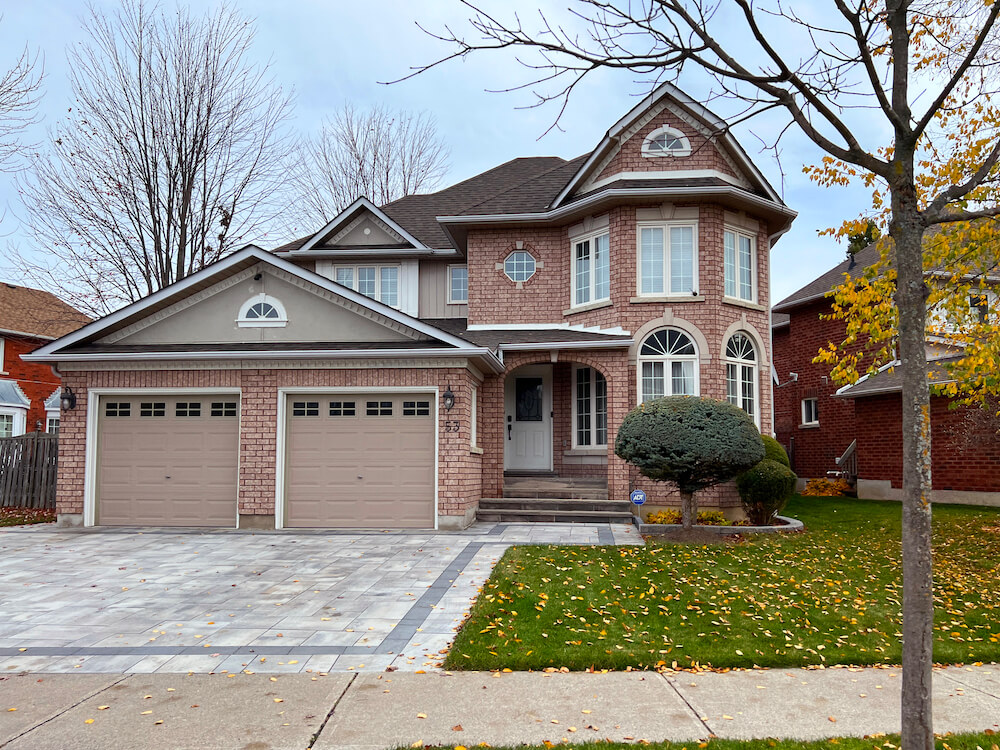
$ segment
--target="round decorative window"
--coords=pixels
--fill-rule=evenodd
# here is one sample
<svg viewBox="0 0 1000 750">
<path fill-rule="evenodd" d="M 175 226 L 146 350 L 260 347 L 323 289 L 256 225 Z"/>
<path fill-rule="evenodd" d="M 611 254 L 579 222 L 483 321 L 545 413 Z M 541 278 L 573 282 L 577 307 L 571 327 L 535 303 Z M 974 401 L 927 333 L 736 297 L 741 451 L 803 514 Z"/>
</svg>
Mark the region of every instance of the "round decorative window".
<svg viewBox="0 0 1000 750">
<path fill-rule="evenodd" d="M 246 312 L 245 319 L 249 320 L 258 319 L 268 319 L 279 320 L 281 316 L 275 307 L 269 303 L 265 302 L 258 302 L 250 307 Z"/>
<path fill-rule="evenodd" d="M 533 256 L 529 253 L 525 251 L 515 251 L 508 256 L 504 263 L 504 273 L 512 282 L 522 282 L 526 281 L 532 277 L 536 270 L 536 262 Z"/>
</svg>

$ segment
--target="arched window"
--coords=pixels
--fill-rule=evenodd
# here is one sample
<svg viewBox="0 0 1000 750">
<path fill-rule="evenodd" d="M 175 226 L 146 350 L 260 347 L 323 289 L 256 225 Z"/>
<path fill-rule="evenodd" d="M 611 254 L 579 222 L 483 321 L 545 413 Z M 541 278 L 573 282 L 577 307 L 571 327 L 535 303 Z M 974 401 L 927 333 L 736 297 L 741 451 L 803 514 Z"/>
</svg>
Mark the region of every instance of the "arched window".
<svg viewBox="0 0 1000 750">
<path fill-rule="evenodd" d="M 677 329 L 667 328 L 654 332 L 644 339 L 639 349 L 638 357 L 639 379 L 639 402 L 672 395 L 698 395 L 697 368 L 698 354 L 692 339 L 685 333 Z"/>
<path fill-rule="evenodd" d="M 288 319 L 284 308 L 281 302 L 274 298 L 262 293 L 247 300 L 241 307 L 237 321 L 238 327 L 283 327 L 287 325 Z"/>
<path fill-rule="evenodd" d="M 654 131 L 643 141 L 642 154 L 647 157 L 681 157 L 690 155 L 691 151 L 690 143 L 687 137 L 678 130 L 665 126 Z"/>
<path fill-rule="evenodd" d="M 757 364 L 757 355 L 755 347 L 750 337 L 743 333 L 734 333 L 726 344 L 726 379 L 727 401 L 743 409 L 759 427 L 758 402 L 757 393 L 758 387 Z"/>
</svg>

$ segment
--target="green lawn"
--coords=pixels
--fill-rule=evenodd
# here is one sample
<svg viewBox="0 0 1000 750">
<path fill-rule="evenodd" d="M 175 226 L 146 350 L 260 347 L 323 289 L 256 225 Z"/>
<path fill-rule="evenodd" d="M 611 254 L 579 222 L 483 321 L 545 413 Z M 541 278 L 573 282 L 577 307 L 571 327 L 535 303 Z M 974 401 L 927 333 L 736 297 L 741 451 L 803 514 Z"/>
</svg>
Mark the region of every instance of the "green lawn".
<svg viewBox="0 0 1000 750">
<path fill-rule="evenodd" d="M 703 742 L 655 742 L 641 745 L 652 750 L 825 750 L 831 748 L 838 750 L 886 750 L 899 747 L 899 735 L 874 735 L 867 738 L 839 738 L 817 741 L 777 740 L 737 740 L 713 739 Z M 941 736 L 935 741 L 936 750 L 998 750 L 998 735 L 983 733 Z M 553 744 L 539 745 L 534 747 L 556 747 L 567 750 L 636 750 L 636 743 L 590 742 L 591 743 Z M 524 750 L 532 746 L 522 746 L 515 748 L 495 747 L 491 750 Z M 464 746 L 443 746 L 441 750 L 453 750 Z"/>
<path fill-rule="evenodd" d="M 56 521 L 55 510 L 28 509 L 20 508 L 0 508 L 0 527 L 42 523 L 51 523 Z"/>
<path fill-rule="evenodd" d="M 509 549 L 494 570 L 445 662 L 446 669 L 539 669 L 553 667 L 609 669 L 702 666 L 729 667 L 899 663 L 901 615 L 900 505 L 842 498 L 794 498 L 784 513 L 805 521 L 806 534 L 755 536 L 744 542 L 697 546 L 651 542 L 644 547 L 521 547 Z M 935 508 L 935 566 L 936 588 L 935 661 L 947 663 L 1000 660 L 1000 510 L 952 506 Z"/>
</svg>

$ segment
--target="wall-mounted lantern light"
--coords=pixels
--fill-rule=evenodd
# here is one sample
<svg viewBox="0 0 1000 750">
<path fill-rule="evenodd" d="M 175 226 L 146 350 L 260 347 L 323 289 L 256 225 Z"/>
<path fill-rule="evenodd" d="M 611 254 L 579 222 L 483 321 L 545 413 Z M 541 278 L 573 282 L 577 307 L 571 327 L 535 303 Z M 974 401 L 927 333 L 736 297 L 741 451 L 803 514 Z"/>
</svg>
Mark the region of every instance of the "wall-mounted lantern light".
<svg viewBox="0 0 1000 750">
<path fill-rule="evenodd" d="M 454 407 L 455 403 L 455 395 L 452 391 L 449 384 L 446 390 L 443 395 L 443 403 L 446 411 L 450 411 Z"/>
<path fill-rule="evenodd" d="M 60 402 L 62 410 L 67 411 L 74 410 L 78 399 L 70 386 L 64 387 L 60 398 Z"/>
</svg>

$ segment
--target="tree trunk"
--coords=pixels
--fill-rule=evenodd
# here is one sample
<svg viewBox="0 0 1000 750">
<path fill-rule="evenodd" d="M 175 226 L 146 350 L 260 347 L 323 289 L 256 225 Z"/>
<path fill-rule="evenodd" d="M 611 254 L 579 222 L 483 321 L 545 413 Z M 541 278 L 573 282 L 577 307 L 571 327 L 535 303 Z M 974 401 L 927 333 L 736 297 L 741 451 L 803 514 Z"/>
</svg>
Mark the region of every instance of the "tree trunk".
<svg viewBox="0 0 1000 750">
<path fill-rule="evenodd" d="M 693 526 L 695 522 L 697 514 L 697 505 L 692 492 L 687 492 L 681 489 L 680 493 L 681 497 L 681 503 L 682 525 L 685 530 L 690 530 Z"/>
<path fill-rule="evenodd" d="M 919 217 L 915 193 L 910 189 L 894 190 L 891 232 L 895 243 L 897 278 L 896 301 L 899 314 L 898 354 L 902 381 L 903 469 L 902 536 L 903 582 L 903 639 L 901 717 L 902 723 L 902 746 L 908 750 L 934 750 L 931 696 L 933 653 L 933 592 L 931 527 L 932 513 L 930 498 L 931 482 L 930 400 L 926 370 L 925 325 L 926 308 L 922 256 L 923 225 Z"/>
</svg>

